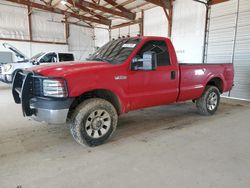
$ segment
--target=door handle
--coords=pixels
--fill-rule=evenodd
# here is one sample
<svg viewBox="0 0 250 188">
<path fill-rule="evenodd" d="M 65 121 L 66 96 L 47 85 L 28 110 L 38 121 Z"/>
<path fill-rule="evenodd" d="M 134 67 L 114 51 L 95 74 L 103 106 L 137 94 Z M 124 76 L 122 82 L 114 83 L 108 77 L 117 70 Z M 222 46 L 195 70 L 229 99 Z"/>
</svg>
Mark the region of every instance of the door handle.
<svg viewBox="0 0 250 188">
<path fill-rule="evenodd" d="M 171 80 L 174 80 L 176 77 L 176 71 L 171 71 Z"/>
</svg>

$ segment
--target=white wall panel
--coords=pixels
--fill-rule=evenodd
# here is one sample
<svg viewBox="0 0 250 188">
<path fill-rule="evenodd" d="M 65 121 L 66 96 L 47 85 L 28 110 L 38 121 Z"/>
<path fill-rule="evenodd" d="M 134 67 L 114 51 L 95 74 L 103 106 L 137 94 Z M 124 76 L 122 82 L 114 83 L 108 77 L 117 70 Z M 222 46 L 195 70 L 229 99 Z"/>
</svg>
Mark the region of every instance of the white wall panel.
<svg viewBox="0 0 250 188">
<path fill-rule="evenodd" d="M 114 29 L 112 30 L 111 31 L 111 39 L 117 39 L 120 35 L 121 37 L 120 29 Z"/>
<path fill-rule="evenodd" d="M 128 27 L 123 27 L 118 29 L 116 30 L 118 30 L 117 35 L 118 33 L 118 36 L 112 35 L 112 30 L 111 33 L 112 38 L 116 38 L 124 36 L 127 36 L 129 32 L 129 31 Z"/>
<path fill-rule="evenodd" d="M 140 33 L 140 31 L 139 24 L 137 24 L 129 26 L 116 29 L 113 29 L 111 32 L 111 38 L 117 39 L 119 37 L 128 36 L 128 35 L 132 37 L 135 36 L 139 35 Z"/>
<path fill-rule="evenodd" d="M 68 52 L 69 48 L 68 50 L 68 45 L 51 44 L 38 43 L 30 43 L 30 50 L 32 55 L 37 54 L 41 52 L 53 51 L 58 52 Z"/>
<path fill-rule="evenodd" d="M 70 25 L 70 32 L 69 45 L 62 45 L 42 43 L 10 41 L 0 40 L 0 51 L 9 51 L 2 47 L 2 43 L 6 42 L 16 47 L 17 48 L 29 57 L 30 57 L 37 53 L 51 51 L 66 52 L 70 50 L 74 52 L 76 56 L 76 59 L 84 59 L 91 53 L 93 53 L 94 47 L 94 37 L 93 29 L 88 29 L 78 26 Z M 4 38 L 21 39 L 29 40 L 28 13 L 26 6 L 18 5 L 14 3 L 9 3 L 5 1 L 0 1 L 0 38 Z M 34 9 L 31 14 L 32 26 L 32 30 L 33 40 L 41 41 L 58 42 L 65 42 L 64 24 L 60 22 L 63 18 L 63 15 L 46 12 L 41 11 Z"/>
<path fill-rule="evenodd" d="M 139 24 L 137 24 L 129 26 L 128 30 L 129 28 L 129 32 L 128 33 L 131 37 L 136 36 L 140 34 L 140 28 Z"/>
<path fill-rule="evenodd" d="M 235 69 L 235 85 L 231 93 L 230 92 L 230 96 L 250 100 L 250 81 L 249 77 L 250 73 L 250 1 L 244 0 L 240 0 L 239 3 L 239 8 L 238 17 L 237 28 L 235 46 L 234 57 L 233 61 Z"/>
<path fill-rule="evenodd" d="M 140 34 L 140 29 L 139 24 L 133 24 L 135 25 L 131 25 L 129 26 L 123 27 L 116 29 L 112 29 L 111 32 L 111 39 L 117 39 L 119 37 L 128 36 L 128 35 L 132 37 L 136 36 Z M 113 20 L 115 21 L 112 21 L 113 26 L 114 25 L 117 25 L 125 22 L 123 21 L 125 20 L 118 20 L 120 22 L 117 22 L 117 20 Z M 136 19 L 137 21 L 140 17 L 141 19 L 141 12 L 138 12 L 136 15 Z"/>
<path fill-rule="evenodd" d="M 167 37 L 168 31 L 168 24 L 166 16 L 162 8 L 160 7 L 157 7 L 153 8 L 144 12 L 144 35 L 147 36 L 162 36 Z"/>
<path fill-rule="evenodd" d="M 109 31 L 106 29 L 95 28 L 94 30 L 95 36 L 95 47 L 100 47 L 107 43 L 109 40 Z"/>
<path fill-rule="evenodd" d="M 5 3 L 7 4 L 1 4 L 0 7 L 0 38 L 6 38 L 25 39 L 29 39 L 28 20 L 28 16 L 27 18 L 28 13 L 26 8 L 22 6 L 15 6 L 16 4 Z"/>
<path fill-rule="evenodd" d="M 211 9 L 211 13 L 210 13 L 208 22 L 209 24 L 207 35 L 208 39 L 207 50 L 205 56 L 205 62 L 208 63 L 232 63 L 233 54 L 234 46 L 235 33 L 237 14 L 237 6 L 238 0 L 230 0 L 230 1 L 212 6 Z"/>
<path fill-rule="evenodd" d="M 85 28 L 80 26 L 74 25 L 70 25 L 69 34 L 70 32 L 69 43 L 69 51 L 71 51 L 75 53 L 77 61 L 78 60 L 85 60 L 88 56 L 94 52 L 94 45 L 95 47 L 94 40 L 94 30 L 89 28 Z"/>
<path fill-rule="evenodd" d="M 239 98 L 243 99 L 250 100 L 250 82 L 249 78 L 250 72 L 250 20 L 250 0 L 230 0 L 230 1 L 216 5 L 211 7 L 210 26 L 208 32 L 208 36 L 207 59 L 206 63 L 234 63 L 235 75 L 234 83 L 235 85 L 230 93 L 228 93 L 230 97 Z"/>
<path fill-rule="evenodd" d="M 64 25 L 65 24 L 59 22 L 63 19 L 63 16 L 58 14 L 51 13 L 38 11 L 33 11 L 32 14 L 32 23 L 31 21 L 32 26 L 33 40 L 46 41 L 61 42 L 65 42 Z"/>
<path fill-rule="evenodd" d="M 176 49 L 177 55 L 179 62 L 186 63 L 201 63 L 202 61 L 203 46 L 204 40 L 205 18 L 206 10 L 204 5 L 193 1 L 181 0 L 176 0 L 174 3 L 173 17 L 172 40 L 174 45 Z"/>
<path fill-rule="evenodd" d="M 176 0 L 174 3 L 173 17 L 172 40 L 177 52 L 178 61 L 185 63 L 201 63 L 202 59 L 204 30 L 205 24 L 205 6 L 199 3 L 193 1 L 181 0 Z M 145 11 L 144 24 L 144 36 L 160 36 L 167 37 L 168 31 L 168 24 L 166 16 L 162 8 L 158 7 Z"/>
</svg>

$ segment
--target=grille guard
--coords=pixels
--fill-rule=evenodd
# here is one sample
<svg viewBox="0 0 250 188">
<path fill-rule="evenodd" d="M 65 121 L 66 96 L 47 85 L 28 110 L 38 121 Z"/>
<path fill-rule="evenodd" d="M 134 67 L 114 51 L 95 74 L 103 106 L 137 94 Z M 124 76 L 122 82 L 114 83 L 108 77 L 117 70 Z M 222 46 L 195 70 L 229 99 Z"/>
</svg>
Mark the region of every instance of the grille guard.
<svg viewBox="0 0 250 188">
<path fill-rule="evenodd" d="M 68 98 L 68 89 L 67 84 L 65 79 L 56 77 L 47 77 L 35 74 L 34 72 L 22 70 L 17 70 L 14 76 L 13 81 L 12 89 L 12 93 L 15 103 L 20 104 L 22 105 L 22 109 L 24 117 L 25 116 L 31 116 L 36 114 L 36 109 L 34 109 L 30 108 L 30 99 L 34 97 L 45 97 L 41 95 L 43 94 L 37 95 L 38 94 L 34 91 L 36 86 L 35 85 L 35 80 L 33 79 L 39 79 L 40 81 L 44 79 L 63 79 L 64 81 L 65 86 L 66 90 L 66 95 Z M 52 97 L 46 97 L 49 98 L 54 98 Z M 40 90 L 42 89 L 41 87 Z"/>
<path fill-rule="evenodd" d="M 25 72 L 22 70 L 17 70 L 15 74 L 12 88 L 12 92 L 14 100 L 17 104 L 21 104 L 22 106 L 23 115 L 26 116 L 32 116 L 34 113 L 35 115 L 35 110 L 30 108 L 30 100 L 33 96 L 33 72 Z"/>
</svg>

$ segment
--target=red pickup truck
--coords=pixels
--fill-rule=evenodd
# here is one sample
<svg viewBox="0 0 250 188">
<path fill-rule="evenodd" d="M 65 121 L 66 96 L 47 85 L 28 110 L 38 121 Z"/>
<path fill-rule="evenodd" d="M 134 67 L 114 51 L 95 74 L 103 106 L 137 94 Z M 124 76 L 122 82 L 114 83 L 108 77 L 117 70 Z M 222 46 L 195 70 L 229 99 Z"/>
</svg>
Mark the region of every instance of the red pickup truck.
<svg viewBox="0 0 250 188">
<path fill-rule="evenodd" d="M 46 122 L 50 124 L 62 124 L 69 121 L 72 136 L 79 144 L 86 144 L 90 146 L 96 146 L 105 142 L 112 134 L 115 130 L 118 122 L 118 116 L 124 113 L 134 110 L 149 107 L 168 104 L 182 101 L 193 100 L 196 104 L 198 111 L 204 115 L 211 115 L 215 113 L 219 105 L 221 93 L 231 90 L 233 85 L 234 69 L 232 64 L 178 64 L 176 54 L 173 45 L 169 39 L 161 37 L 132 37 L 113 40 L 108 43 L 95 52 L 86 62 L 70 62 L 43 66 L 39 66 L 26 70 L 20 70 L 16 72 L 12 90 L 13 96 L 16 103 L 21 103 L 24 116 L 29 116 L 38 121 Z"/>
</svg>

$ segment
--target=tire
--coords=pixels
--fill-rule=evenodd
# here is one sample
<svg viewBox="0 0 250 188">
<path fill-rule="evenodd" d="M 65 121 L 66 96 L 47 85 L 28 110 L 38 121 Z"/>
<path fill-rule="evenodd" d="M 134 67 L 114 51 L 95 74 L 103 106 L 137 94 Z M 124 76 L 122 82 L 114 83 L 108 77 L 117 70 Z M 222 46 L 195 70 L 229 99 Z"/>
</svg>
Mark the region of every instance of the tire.
<svg viewBox="0 0 250 188">
<path fill-rule="evenodd" d="M 218 88 L 214 86 L 207 86 L 201 97 L 196 100 L 196 106 L 198 110 L 198 112 L 202 115 L 207 115 L 205 116 L 212 115 L 217 111 L 220 101 L 220 92 Z"/>
<path fill-rule="evenodd" d="M 97 146 L 102 144 L 111 137 L 115 130 L 117 125 L 118 119 L 117 111 L 111 103 L 105 100 L 98 98 L 91 98 L 93 99 L 88 99 L 81 103 L 76 109 L 72 117 L 70 125 L 70 130 L 72 135 L 76 142 L 83 145 L 87 145 L 92 147 Z"/>
</svg>

